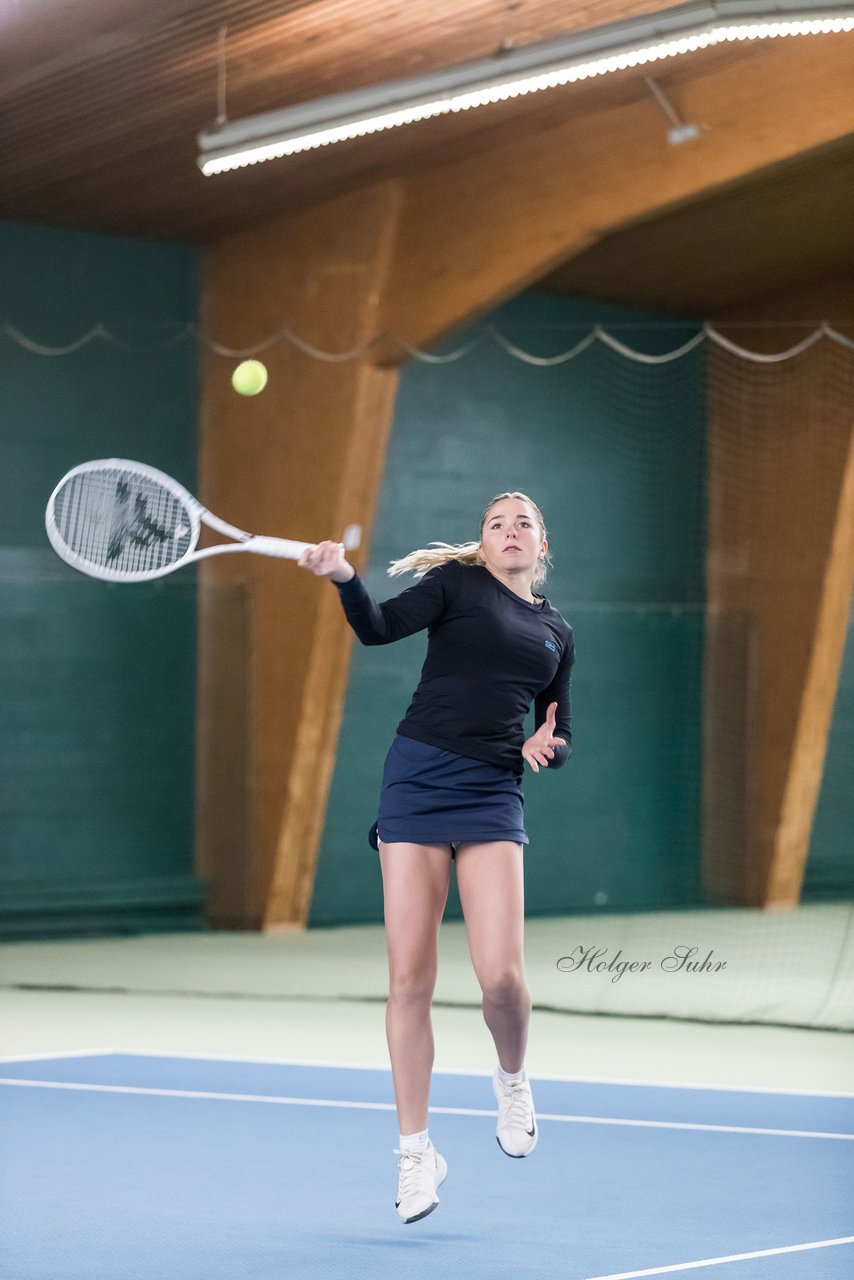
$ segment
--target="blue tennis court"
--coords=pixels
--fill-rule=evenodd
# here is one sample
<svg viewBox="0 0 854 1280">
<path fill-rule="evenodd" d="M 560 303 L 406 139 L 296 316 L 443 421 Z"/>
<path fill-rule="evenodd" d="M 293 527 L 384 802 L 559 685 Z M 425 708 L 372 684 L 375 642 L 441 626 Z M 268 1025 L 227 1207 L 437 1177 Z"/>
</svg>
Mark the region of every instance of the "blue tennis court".
<svg viewBox="0 0 854 1280">
<path fill-rule="evenodd" d="M 3 1280 L 92 1280 L 268 1278 L 310 1272 L 327 1277 L 429 1275 L 438 1266 L 456 1274 L 598 1280 L 695 1272 L 715 1280 L 848 1280 L 854 1272 L 854 1096 L 532 1078 L 542 1135 L 535 1158 L 510 1161 L 499 1151 L 488 1075 L 435 1073 L 431 1093 L 431 1133 L 450 1166 L 438 1214 L 404 1228 L 393 1211 L 395 1122 L 389 1071 L 325 1065 L 220 1060 L 107 1052 L 2 1063 L 4 1229 L 0 1271 Z"/>
</svg>

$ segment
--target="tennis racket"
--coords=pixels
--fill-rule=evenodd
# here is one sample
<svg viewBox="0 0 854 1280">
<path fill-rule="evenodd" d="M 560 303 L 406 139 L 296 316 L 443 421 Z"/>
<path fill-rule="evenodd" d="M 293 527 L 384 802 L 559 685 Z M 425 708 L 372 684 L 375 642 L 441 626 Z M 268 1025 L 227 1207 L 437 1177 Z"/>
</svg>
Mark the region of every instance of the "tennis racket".
<svg viewBox="0 0 854 1280">
<path fill-rule="evenodd" d="M 48 500 L 45 519 L 47 535 L 56 553 L 74 568 L 97 578 L 122 582 L 138 582 L 160 577 L 192 562 L 215 555 L 246 551 L 295 561 L 311 543 L 253 535 L 216 517 L 178 482 L 152 466 L 124 459 L 108 459 L 82 463 L 63 476 Z M 202 524 L 235 540 L 196 550 Z M 342 538 L 345 549 L 354 550 L 361 541 L 361 527 L 349 524 Z"/>
</svg>

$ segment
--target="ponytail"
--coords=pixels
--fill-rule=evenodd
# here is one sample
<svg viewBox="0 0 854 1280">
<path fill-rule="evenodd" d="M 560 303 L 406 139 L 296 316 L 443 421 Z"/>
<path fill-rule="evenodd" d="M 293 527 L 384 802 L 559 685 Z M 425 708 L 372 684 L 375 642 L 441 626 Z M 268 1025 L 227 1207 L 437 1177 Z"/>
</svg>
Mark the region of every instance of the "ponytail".
<svg viewBox="0 0 854 1280">
<path fill-rule="evenodd" d="M 464 564 L 475 565 L 483 563 L 478 555 L 479 542 L 473 541 L 462 544 L 451 544 L 443 542 L 431 542 L 428 547 L 413 551 L 400 559 L 391 562 L 387 571 L 390 576 L 395 576 L 409 571 L 420 577 L 431 569 L 454 559 Z"/>
</svg>

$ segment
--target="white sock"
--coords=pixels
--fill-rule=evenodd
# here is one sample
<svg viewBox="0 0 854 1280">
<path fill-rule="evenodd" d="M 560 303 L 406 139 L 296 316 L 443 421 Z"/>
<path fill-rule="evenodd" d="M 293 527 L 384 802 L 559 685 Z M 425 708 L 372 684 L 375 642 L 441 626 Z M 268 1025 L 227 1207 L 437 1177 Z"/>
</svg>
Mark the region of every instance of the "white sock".
<svg viewBox="0 0 854 1280">
<path fill-rule="evenodd" d="M 498 1069 L 500 1078 L 504 1084 L 521 1082 L 526 1079 L 526 1072 L 524 1066 L 516 1073 L 506 1073 L 499 1063 Z"/>
<path fill-rule="evenodd" d="M 421 1149 L 422 1150 L 427 1148 L 429 1141 L 428 1130 L 426 1127 L 424 1131 L 408 1135 L 399 1134 L 399 1145 L 401 1150 Z"/>
</svg>

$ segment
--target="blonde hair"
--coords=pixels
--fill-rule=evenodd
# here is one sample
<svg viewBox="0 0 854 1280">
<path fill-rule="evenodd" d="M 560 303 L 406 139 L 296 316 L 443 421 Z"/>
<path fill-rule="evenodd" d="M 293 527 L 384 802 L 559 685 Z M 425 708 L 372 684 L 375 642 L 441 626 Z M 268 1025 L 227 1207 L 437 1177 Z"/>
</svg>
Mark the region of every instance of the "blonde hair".
<svg viewBox="0 0 854 1280">
<path fill-rule="evenodd" d="M 481 565 L 482 561 L 478 553 L 481 541 L 474 541 L 458 544 L 437 541 L 429 543 L 427 547 L 416 550 L 401 558 L 391 562 L 387 571 L 390 576 L 411 572 L 420 577 L 430 569 L 453 559 L 463 564 Z M 542 539 L 548 537 L 542 513 L 536 503 L 524 493 L 514 491 L 501 493 L 493 497 L 487 505 L 480 520 L 481 534 L 489 513 L 495 504 L 506 499 L 515 499 L 527 502 L 535 514 L 540 525 Z M 546 582 L 548 568 L 553 563 L 547 550 L 539 556 L 532 581 L 532 589 Z"/>
</svg>

